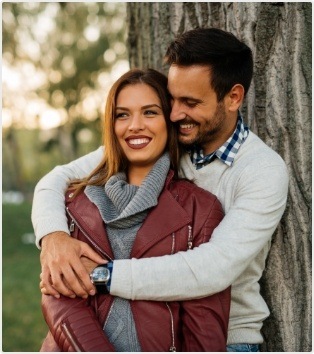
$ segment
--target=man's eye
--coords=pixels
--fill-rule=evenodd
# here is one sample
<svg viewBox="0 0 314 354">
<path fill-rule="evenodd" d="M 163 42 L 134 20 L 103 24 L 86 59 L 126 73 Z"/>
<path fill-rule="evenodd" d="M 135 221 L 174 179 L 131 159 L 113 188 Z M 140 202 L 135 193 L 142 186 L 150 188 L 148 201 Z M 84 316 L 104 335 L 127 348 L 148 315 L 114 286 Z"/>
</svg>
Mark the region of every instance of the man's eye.
<svg viewBox="0 0 314 354">
<path fill-rule="evenodd" d="M 189 100 L 185 100 L 187 101 L 185 102 L 187 106 L 191 107 L 195 107 L 197 104 L 197 102 Z"/>
</svg>

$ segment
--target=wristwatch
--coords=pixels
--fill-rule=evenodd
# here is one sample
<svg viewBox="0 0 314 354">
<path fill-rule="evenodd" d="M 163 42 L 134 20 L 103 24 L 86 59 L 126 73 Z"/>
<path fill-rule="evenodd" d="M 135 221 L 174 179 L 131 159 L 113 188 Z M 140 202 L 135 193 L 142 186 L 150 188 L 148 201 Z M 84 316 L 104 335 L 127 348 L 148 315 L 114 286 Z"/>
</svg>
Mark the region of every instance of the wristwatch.
<svg viewBox="0 0 314 354">
<path fill-rule="evenodd" d="M 96 288 L 98 293 L 104 294 L 108 294 L 109 292 L 107 286 L 108 283 L 110 279 L 110 272 L 106 264 L 102 265 L 100 265 L 93 269 L 90 275 L 91 282 L 95 285 Z"/>
</svg>

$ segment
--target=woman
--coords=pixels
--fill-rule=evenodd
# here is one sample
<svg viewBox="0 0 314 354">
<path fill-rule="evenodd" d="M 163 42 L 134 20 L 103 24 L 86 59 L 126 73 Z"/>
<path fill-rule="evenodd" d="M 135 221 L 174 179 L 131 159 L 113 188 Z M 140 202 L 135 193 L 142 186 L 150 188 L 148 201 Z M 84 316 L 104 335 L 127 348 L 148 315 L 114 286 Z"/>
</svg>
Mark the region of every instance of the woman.
<svg viewBox="0 0 314 354">
<path fill-rule="evenodd" d="M 216 197 L 187 181 L 178 179 L 177 172 L 179 153 L 175 129 L 169 118 L 171 109 L 166 77 L 154 70 L 132 70 L 122 76 L 113 86 L 108 96 L 104 120 L 104 157 L 100 164 L 86 180 L 78 181 L 66 195 L 66 205 L 72 236 L 88 243 L 103 256 L 110 259 L 153 257 L 186 250 L 208 241 L 214 228 L 218 225 L 223 216 L 221 206 Z M 131 301 L 99 293 L 86 299 L 43 296 L 42 305 L 44 316 L 50 330 L 40 351 L 225 351 L 230 303 L 230 288 L 222 292 L 202 299 L 181 302 Z"/>
</svg>

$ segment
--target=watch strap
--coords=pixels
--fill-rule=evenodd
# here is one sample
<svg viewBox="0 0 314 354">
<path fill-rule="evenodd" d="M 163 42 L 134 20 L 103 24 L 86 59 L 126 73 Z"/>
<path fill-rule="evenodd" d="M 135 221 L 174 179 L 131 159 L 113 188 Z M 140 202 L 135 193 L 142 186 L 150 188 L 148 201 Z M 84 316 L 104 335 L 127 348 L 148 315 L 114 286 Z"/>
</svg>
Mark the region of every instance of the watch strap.
<svg viewBox="0 0 314 354">
<path fill-rule="evenodd" d="M 99 284 L 95 285 L 98 295 L 99 294 L 109 294 L 109 291 L 106 285 L 102 285 Z"/>
<path fill-rule="evenodd" d="M 106 285 L 107 288 L 110 293 L 111 279 L 112 281 L 113 267 L 113 261 L 111 261 L 106 264 L 107 265 L 107 269 L 108 269 L 110 273 L 110 277 Z"/>
</svg>

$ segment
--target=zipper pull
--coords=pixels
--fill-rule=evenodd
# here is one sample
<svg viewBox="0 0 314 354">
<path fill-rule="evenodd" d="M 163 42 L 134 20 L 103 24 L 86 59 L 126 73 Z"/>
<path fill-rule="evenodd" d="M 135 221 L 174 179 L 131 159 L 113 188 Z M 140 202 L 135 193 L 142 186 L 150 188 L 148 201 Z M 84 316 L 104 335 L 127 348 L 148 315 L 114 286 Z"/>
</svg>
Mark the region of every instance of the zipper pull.
<svg viewBox="0 0 314 354">
<path fill-rule="evenodd" d="M 192 232 L 192 228 L 189 224 L 188 226 L 188 249 L 192 249 L 192 244 L 193 246 L 192 240 L 193 242 Z"/>
<path fill-rule="evenodd" d="M 170 353 L 171 352 L 176 352 L 176 347 L 172 346 L 169 348 Z"/>
<path fill-rule="evenodd" d="M 74 230 L 75 224 L 73 219 L 72 218 L 69 230 L 71 234 Z"/>
</svg>

